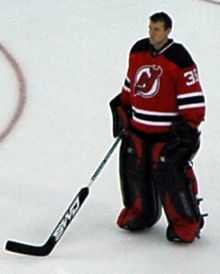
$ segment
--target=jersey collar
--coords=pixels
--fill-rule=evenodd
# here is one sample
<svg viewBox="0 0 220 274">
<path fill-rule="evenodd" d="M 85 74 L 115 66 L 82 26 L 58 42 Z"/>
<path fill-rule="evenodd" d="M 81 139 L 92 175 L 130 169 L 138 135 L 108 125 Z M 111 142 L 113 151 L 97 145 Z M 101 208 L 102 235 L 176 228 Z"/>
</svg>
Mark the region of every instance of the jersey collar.
<svg viewBox="0 0 220 274">
<path fill-rule="evenodd" d="M 153 56 L 161 55 L 162 54 L 174 43 L 173 39 L 168 39 L 167 43 L 164 44 L 163 47 L 158 50 L 154 48 L 154 46 L 150 44 L 150 51 Z"/>
</svg>

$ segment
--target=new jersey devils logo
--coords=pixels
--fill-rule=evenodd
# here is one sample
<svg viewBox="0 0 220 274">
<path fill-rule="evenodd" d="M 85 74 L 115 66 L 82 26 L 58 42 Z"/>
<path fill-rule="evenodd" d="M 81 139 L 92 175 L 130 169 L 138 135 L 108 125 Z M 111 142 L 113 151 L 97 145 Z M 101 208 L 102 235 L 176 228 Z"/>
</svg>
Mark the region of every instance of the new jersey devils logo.
<svg viewBox="0 0 220 274">
<path fill-rule="evenodd" d="M 135 96 L 140 96 L 144 98 L 149 98 L 154 96 L 158 93 L 160 86 L 160 78 L 163 72 L 161 66 L 155 65 L 149 65 L 141 67 L 138 71 L 137 71 L 134 84 Z"/>
</svg>

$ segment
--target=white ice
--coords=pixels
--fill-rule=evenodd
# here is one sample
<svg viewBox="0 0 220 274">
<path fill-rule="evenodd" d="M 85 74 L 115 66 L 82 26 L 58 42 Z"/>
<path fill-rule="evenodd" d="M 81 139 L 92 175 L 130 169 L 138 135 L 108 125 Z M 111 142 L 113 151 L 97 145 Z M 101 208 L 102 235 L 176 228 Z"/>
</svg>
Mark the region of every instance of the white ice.
<svg viewBox="0 0 220 274">
<path fill-rule="evenodd" d="M 220 125 L 219 118 L 220 83 L 220 25 L 219 20 L 220 6 L 197 0 L 174 1 L 114 0 L 105 1 L 97 0 L 70 1 L 35 0 L 6 1 L 0 0 L 0 40 L 15 57 L 21 66 L 27 82 L 27 103 L 22 116 L 13 131 L 0 145 L 0 274 L 155 274 L 220 274 L 220 183 L 219 178 L 220 156 Z M 149 14 L 162 10 L 171 14 L 175 22 L 171 37 L 185 45 L 189 50 L 198 64 L 208 107 L 205 123 L 201 127 L 202 133 L 202 146 L 194 162 L 200 185 L 200 193 L 205 199 L 203 210 L 209 213 L 207 224 L 203 230 L 201 239 L 189 246 L 178 246 L 168 242 L 165 237 L 166 221 L 164 217 L 152 230 L 137 234 L 130 234 L 119 229 L 114 222 L 122 205 L 119 189 L 118 166 L 118 149 L 92 187 L 90 194 L 84 205 L 51 255 L 44 258 L 38 258 L 12 254 L 4 250 L 5 240 L 12 239 L 34 244 L 43 244 L 73 197 L 82 186 L 86 185 L 95 169 L 114 140 L 111 133 L 111 115 L 108 103 L 120 90 L 126 72 L 128 52 L 133 43 L 140 38 L 147 36 Z M 17 98 L 16 80 L 8 64 L 0 52 L 0 131 L 5 127 L 15 106 Z"/>
</svg>

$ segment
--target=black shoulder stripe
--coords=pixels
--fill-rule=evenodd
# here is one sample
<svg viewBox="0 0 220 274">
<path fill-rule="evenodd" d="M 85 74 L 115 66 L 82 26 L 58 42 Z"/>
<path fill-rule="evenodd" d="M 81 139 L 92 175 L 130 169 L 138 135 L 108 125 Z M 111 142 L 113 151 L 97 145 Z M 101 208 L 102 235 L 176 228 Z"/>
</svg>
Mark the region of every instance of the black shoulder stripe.
<svg viewBox="0 0 220 274">
<path fill-rule="evenodd" d="M 186 68 L 191 66 L 195 64 L 191 56 L 188 52 L 184 47 L 183 45 L 176 43 L 173 44 L 173 45 L 164 52 L 164 56 L 172 62 L 176 64 L 177 65 L 182 68 Z"/>
<path fill-rule="evenodd" d="M 132 54 L 133 53 L 145 51 L 148 51 L 149 50 L 150 42 L 149 44 L 149 39 L 147 38 L 143 39 L 142 39 L 136 42 L 131 49 L 130 53 Z"/>
</svg>

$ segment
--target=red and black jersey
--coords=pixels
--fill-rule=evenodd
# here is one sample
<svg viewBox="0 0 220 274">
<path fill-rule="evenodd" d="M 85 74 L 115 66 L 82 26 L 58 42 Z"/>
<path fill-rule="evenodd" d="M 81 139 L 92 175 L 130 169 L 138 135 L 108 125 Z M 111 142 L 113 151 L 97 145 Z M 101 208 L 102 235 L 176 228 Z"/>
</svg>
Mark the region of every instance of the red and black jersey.
<svg viewBox="0 0 220 274">
<path fill-rule="evenodd" d="M 203 119 L 204 121 L 205 107 L 204 98 L 198 76 L 198 73 L 196 65 L 187 51 L 181 44 L 175 42 L 171 39 L 158 51 L 155 50 L 148 38 L 138 41 L 132 48 L 129 57 L 129 63 L 127 75 L 120 98 L 122 105 L 127 108 L 131 108 L 132 114 L 131 123 L 134 128 L 145 133 L 161 133 L 169 131 L 172 121 L 180 115 L 187 121 L 194 125 L 198 126 Z"/>
</svg>

